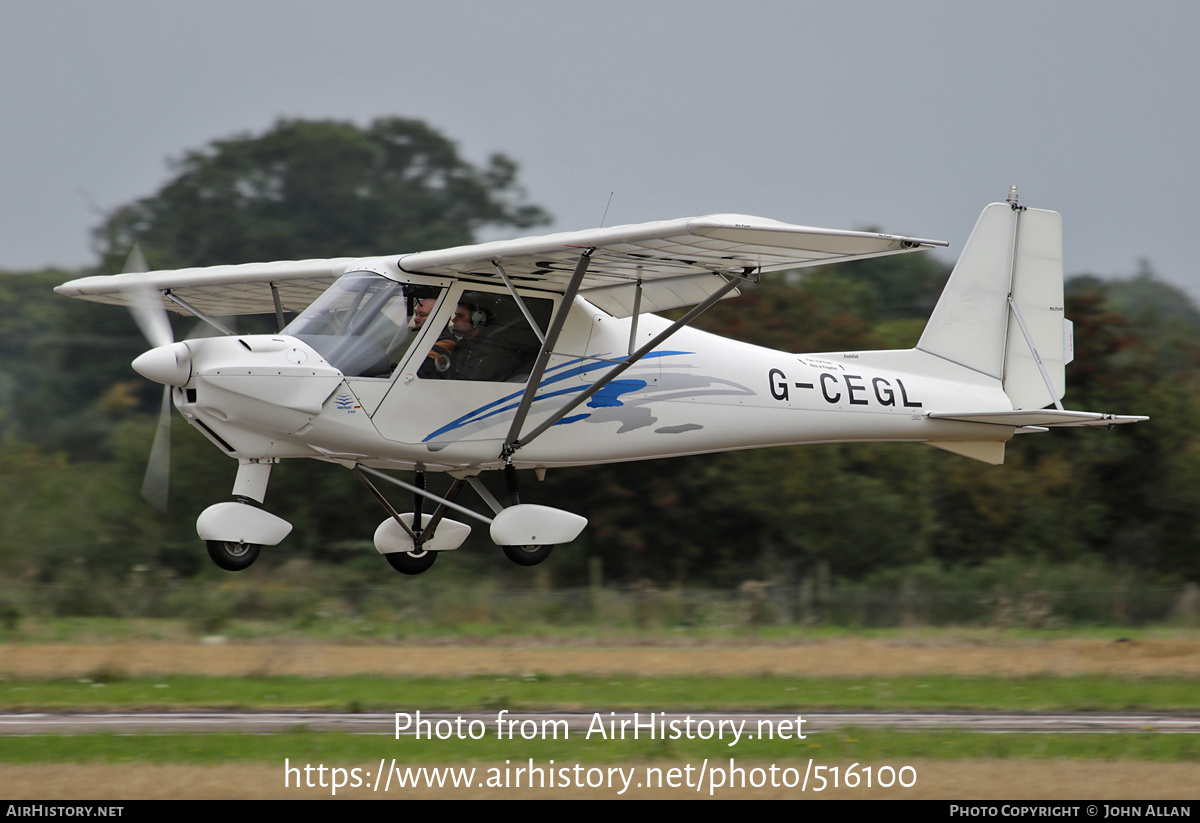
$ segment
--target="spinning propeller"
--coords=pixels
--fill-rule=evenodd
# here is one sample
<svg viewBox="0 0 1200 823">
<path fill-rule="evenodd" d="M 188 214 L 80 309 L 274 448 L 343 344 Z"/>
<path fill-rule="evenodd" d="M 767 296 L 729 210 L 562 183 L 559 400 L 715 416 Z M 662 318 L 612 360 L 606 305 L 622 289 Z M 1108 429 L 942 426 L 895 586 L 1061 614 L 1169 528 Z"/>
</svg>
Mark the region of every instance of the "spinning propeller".
<svg viewBox="0 0 1200 823">
<path fill-rule="evenodd" d="M 176 345 L 168 315 L 157 292 L 144 284 L 126 289 L 131 314 L 152 348 L 134 361 L 134 369 L 151 379 L 164 384 L 159 419 L 141 491 L 144 498 L 160 511 L 166 511 L 169 490 L 170 438 L 172 411 L 171 394 L 172 386 L 186 382 L 190 367 L 190 354 L 183 343 Z M 124 273 L 146 272 L 150 270 L 140 247 L 135 245 L 126 262 Z M 182 371 L 183 380 L 178 380 Z"/>
</svg>

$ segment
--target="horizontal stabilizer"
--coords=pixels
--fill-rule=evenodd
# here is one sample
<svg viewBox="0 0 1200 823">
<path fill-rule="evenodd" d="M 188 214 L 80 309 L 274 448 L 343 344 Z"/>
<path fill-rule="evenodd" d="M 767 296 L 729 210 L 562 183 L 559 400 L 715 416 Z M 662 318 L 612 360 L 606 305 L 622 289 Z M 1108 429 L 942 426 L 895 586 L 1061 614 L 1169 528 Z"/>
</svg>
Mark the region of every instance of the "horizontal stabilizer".
<svg viewBox="0 0 1200 823">
<path fill-rule="evenodd" d="M 927 415 L 932 419 L 942 419 L 976 423 L 990 423 L 995 425 L 1021 427 L 1029 426 L 1048 427 L 1087 426 L 1110 428 L 1119 424 L 1133 423 L 1148 420 L 1147 416 L 1119 415 L 1091 412 L 1050 409 L 1030 410 L 958 413 L 948 412 L 932 412 Z"/>
</svg>

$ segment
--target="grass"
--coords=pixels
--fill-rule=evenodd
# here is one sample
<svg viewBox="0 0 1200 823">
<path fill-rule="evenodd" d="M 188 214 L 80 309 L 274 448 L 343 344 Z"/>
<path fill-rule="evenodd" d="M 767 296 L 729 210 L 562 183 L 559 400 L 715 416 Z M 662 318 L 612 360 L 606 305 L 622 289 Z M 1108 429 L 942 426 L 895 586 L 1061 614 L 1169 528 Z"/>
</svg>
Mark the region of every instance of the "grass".
<svg viewBox="0 0 1200 823">
<path fill-rule="evenodd" d="M 410 737 L 300 731 L 268 735 L 211 734 L 123 735 L 110 734 L 58 735 L 6 738 L 0 750 L 0 764 L 70 763 L 138 763 L 207 765 L 231 762 L 319 762 L 371 767 L 382 758 L 415 765 L 529 759 L 567 763 L 579 758 L 598 763 L 708 758 L 715 762 L 734 757 L 740 761 L 808 762 L 847 761 L 898 766 L 912 760 L 1017 759 L 1099 761 L 1200 762 L 1200 739 L 1196 735 L 1140 733 L 1122 734 L 983 734 L 954 731 L 905 732 L 846 728 L 837 731 L 808 734 L 805 740 L 743 740 L 734 748 L 719 740 L 586 740 L 581 732 L 569 740 L 498 740 L 492 735 L 479 740 L 415 740 Z"/>
<path fill-rule="evenodd" d="M 707 710 L 730 709 L 790 710 L 1099 711 L 1200 711 L 1200 690 L 1193 679 L 1184 677 L 1129 678 L 1102 676 L 996 678 L 937 675 L 843 678 L 668 676 L 661 677 L 550 675 L 395 678 L 365 675 L 329 677 L 224 677 L 180 676 L 129 678 L 102 670 L 89 677 L 68 680 L 0 679 L 0 707 L 7 711 L 133 709 L 314 709 L 340 711 L 402 711 L 414 706 L 424 711 L 485 709 L 634 710 Z"/>
<path fill-rule="evenodd" d="M 668 712 L 737 709 L 806 713 L 820 711 L 1097 711 L 1200 712 L 1200 690 L 1195 687 L 1196 632 L 1176 629 L 1040 631 L 967 628 L 856 631 L 791 627 L 677 630 L 668 628 L 552 627 L 519 633 L 485 625 L 381 627 L 346 618 L 303 625 L 288 621 L 240 622 L 225 633 L 236 645 L 209 647 L 196 644 L 195 626 L 183 620 L 29 619 L 0 640 L 30 659 L 44 643 L 50 677 L 32 678 L 9 659 L 8 678 L 0 678 L 0 711 L 184 710 L 193 709 L 379 711 L 555 710 Z M 0 738 L 0 764 L 46 774 L 45 764 L 91 764 L 79 768 L 124 768 L 140 773 L 146 764 L 176 764 L 192 771 L 230 762 L 275 772 L 284 763 L 334 763 L 376 771 L 382 758 L 411 765 L 534 760 L 564 762 L 717 762 L 862 763 L 878 768 L 920 761 L 959 761 L 1044 762 L 1025 780 L 1079 763 L 1172 763 L 1188 771 L 1200 763 L 1200 735 L 1139 732 L 1116 734 L 992 734 L 952 730 L 906 732 L 846 728 L 810 734 L 803 740 L 708 741 L 588 740 L 577 733 L 569 740 L 397 740 L 385 730 L 368 735 L 300 730 L 275 734 L 82 734 Z M 703 674 L 654 669 L 654 664 L 684 653 L 708 663 L 750 645 L 766 660 L 788 656 L 801 662 L 794 675 L 747 673 L 739 666 Z M 543 673 L 539 666 L 591 662 L 572 654 L 607 649 L 617 652 L 614 671 L 633 670 L 637 675 Z M 227 662 L 237 651 L 248 658 L 238 676 L 171 674 L 208 668 L 171 668 L 201 648 L 199 659 Z M 324 662 L 305 676 L 275 676 L 285 666 L 319 653 L 335 637 L 338 651 L 355 657 L 341 669 Z M 382 657 L 401 659 L 405 668 L 383 668 L 390 676 L 358 673 Z M 890 673 L 917 656 L 929 673 Z M 471 667 L 490 654 L 492 668 L 448 668 L 455 659 Z M 431 645 L 435 669 L 414 668 Z M 143 676 L 140 672 L 156 671 L 160 653 L 165 674 Z M 409 652 L 398 635 L 420 644 Z M 1069 675 L 1034 674 L 1043 671 L 1070 671 Z M 106 772 L 103 781 L 123 780 Z"/>
<path fill-rule="evenodd" d="M 1048 629 L 968 627 L 862 628 L 822 625 L 813 626 L 779 625 L 670 626 L 654 622 L 644 628 L 625 623 L 562 624 L 538 619 L 507 624 L 472 622 L 406 624 L 363 617 L 324 615 L 297 619 L 240 619 L 227 621 L 218 629 L 221 636 L 235 642 L 323 642 L 343 644 L 412 642 L 433 643 L 475 643 L 533 641 L 564 644 L 595 643 L 761 642 L 772 643 L 814 642 L 848 637 L 890 639 L 936 643 L 992 643 L 1000 641 L 1129 640 L 1196 638 L 1195 628 L 1166 626 L 1094 626 Z M 25 617 L 14 630 L 0 626 L 0 643 L 25 644 L 152 642 L 192 643 L 209 633 L 196 618 L 51 617 Z"/>
</svg>

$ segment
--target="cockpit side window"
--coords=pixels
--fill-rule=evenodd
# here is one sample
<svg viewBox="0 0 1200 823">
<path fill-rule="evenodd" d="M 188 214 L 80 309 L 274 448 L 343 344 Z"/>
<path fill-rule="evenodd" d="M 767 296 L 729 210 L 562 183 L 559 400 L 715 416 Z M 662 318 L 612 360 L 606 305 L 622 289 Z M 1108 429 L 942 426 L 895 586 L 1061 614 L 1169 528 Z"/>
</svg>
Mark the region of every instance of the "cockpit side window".
<svg viewBox="0 0 1200 823">
<path fill-rule="evenodd" d="M 348 376 L 388 378 L 420 331 L 425 320 L 436 305 L 443 290 L 436 287 L 399 283 L 369 272 L 351 272 L 342 277 L 284 329 L 283 333 L 297 337 L 314 348 L 332 365 Z"/>
<path fill-rule="evenodd" d="M 541 342 L 511 295 L 469 291 L 463 293 L 449 321 L 417 372 L 419 378 L 495 382 L 526 382 L 541 347 Z M 526 306 L 544 334 L 548 326 L 553 308 L 553 301 L 546 298 L 525 298 Z"/>
</svg>

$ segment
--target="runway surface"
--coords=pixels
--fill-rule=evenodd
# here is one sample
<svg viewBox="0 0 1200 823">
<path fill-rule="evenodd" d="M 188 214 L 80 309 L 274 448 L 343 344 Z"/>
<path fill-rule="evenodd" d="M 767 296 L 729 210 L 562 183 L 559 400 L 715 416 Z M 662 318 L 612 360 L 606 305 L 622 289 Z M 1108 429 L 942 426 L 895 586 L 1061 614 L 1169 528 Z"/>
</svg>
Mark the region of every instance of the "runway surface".
<svg viewBox="0 0 1200 823">
<path fill-rule="evenodd" d="M 698 728 L 703 720 L 717 727 L 721 720 L 744 723 L 747 731 L 758 728 L 786 728 L 806 734 L 848 727 L 889 728 L 905 731 L 940 729 L 998 733 L 1131 732 L 1200 733 L 1200 716 L 1157 714 L 1117 714 L 961 713 L 829 712 L 793 714 L 751 712 L 729 713 L 673 711 L 636 714 L 646 736 L 646 723 L 692 720 Z M 122 733 L 275 733 L 300 729 L 395 736 L 399 724 L 403 734 L 414 734 L 416 715 L 415 711 L 406 719 L 394 713 L 265 712 L 93 713 L 32 713 L 0 713 L 0 735 L 76 734 L 105 732 Z M 571 733 L 584 733 L 599 719 L 608 729 L 610 722 L 635 721 L 634 712 L 578 712 L 568 713 L 508 711 L 502 718 L 515 740 L 520 738 L 523 731 L 563 721 Z M 420 713 L 420 720 L 429 722 L 427 733 L 450 736 L 461 733 L 465 736 L 473 720 L 491 735 L 496 734 L 498 711 L 449 713 Z M 798 730 L 796 718 L 804 718 Z"/>
</svg>

